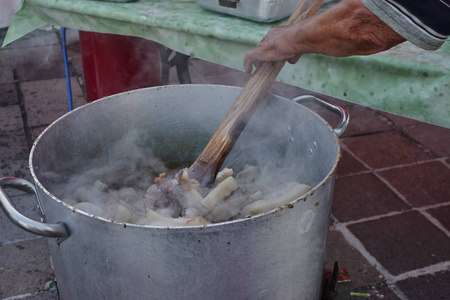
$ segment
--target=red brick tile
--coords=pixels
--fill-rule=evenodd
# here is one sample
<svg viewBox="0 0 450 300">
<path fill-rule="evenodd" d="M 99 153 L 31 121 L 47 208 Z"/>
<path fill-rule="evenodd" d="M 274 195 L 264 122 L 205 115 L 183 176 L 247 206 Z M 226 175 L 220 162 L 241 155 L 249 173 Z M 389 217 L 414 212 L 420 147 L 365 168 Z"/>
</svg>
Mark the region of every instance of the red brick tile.
<svg viewBox="0 0 450 300">
<path fill-rule="evenodd" d="M 328 242 L 325 270 L 333 270 L 334 264 L 337 260 L 339 268 L 344 268 L 348 273 L 351 279 L 352 292 L 369 293 L 376 299 L 395 300 L 399 299 L 389 288 L 385 281 L 384 277 L 362 256 L 360 252 L 356 249 L 347 241 L 345 239 L 339 231 L 329 231 Z"/>
<path fill-rule="evenodd" d="M 425 160 L 431 158 L 425 152 L 399 133 L 394 131 L 390 131 L 377 134 L 363 136 L 343 139 L 342 143 L 358 157 L 370 166 L 374 168 L 379 168 L 386 167 Z"/>
<path fill-rule="evenodd" d="M 15 132 L 0 132 L 0 162 L 6 162 L 9 160 L 19 160 L 28 157 L 28 153 L 29 151 L 25 135 L 24 133 L 15 131 Z"/>
<path fill-rule="evenodd" d="M 0 112 L 0 132 L 4 132 L 23 131 L 23 122 L 21 110 L 19 106 L 20 105 L 7 105 L 9 106 L 1 107 Z"/>
<path fill-rule="evenodd" d="M 406 199 L 410 203 L 414 206 L 417 207 L 450 201 L 450 169 L 437 160 L 432 162 L 414 165 L 405 167 L 401 167 L 379 172 L 382 177 L 389 181 L 391 185 L 401 193 Z"/>
<path fill-rule="evenodd" d="M 450 238 L 448 237 L 418 212 L 414 211 L 402 214 L 371 221 L 350 225 L 349 228 L 363 244 L 369 253 L 375 257 L 391 274 L 396 275 L 409 271 L 421 268 L 441 262 L 450 260 Z"/>
<path fill-rule="evenodd" d="M 332 215 L 342 222 L 345 222 L 387 213 L 391 212 L 404 210 L 410 208 L 401 199 L 373 174 L 371 173 L 358 175 L 342 177 L 337 179 L 335 186 L 332 210 Z"/>
<path fill-rule="evenodd" d="M 0 84 L 9 83 L 10 83 L 14 81 L 13 70 L 10 66 L 0 66 Z"/>
<path fill-rule="evenodd" d="M 403 281 L 398 282 L 397 285 L 410 299 L 449 299 L 450 291 L 450 270 L 445 272 L 441 272 L 431 275 L 425 275 L 413 278 L 410 278 Z"/>
<path fill-rule="evenodd" d="M 15 48 L 11 51 L 18 78 L 21 81 L 29 81 L 40 80 L 65 77 L 65 73 L 63 57 L 60 45 L 48 45 L 44 46 L 23 48 Z"/>
<path fill-rule="evenodd" d="M 10 83 L 8 84 L 0 84 L 0 96 L 1 94 L 0 101 L 0 107 L 16 104 L 18 103 L 18 100 L 16 87 L 14 83 Z"/>
<path fill-rule="evenodd" d="M 450 205 L 448 205 L 446 206 L 440 207 L 428 210 L 427 212 L 428 212 L 442 224 L 446 229 L 450 231 Z M 448 199 L 449 200 L 450 202 L 450 199 Z"/>
<path fill-rule="evenodd" d="M 344 135 L 345 137 L 357 135 L 361 135 L 371 133 L 385 131 L 392 129 L 392 126 L 387 122 L 381 119 L 376 111 L 366 107 L 358 105 L 348 107 L 350 117 L 350 121 L 349 126 Z"/>
<path fill-rule="evenodd" d="M 21 84 L 28 122 L 28 126 L 32 127 L 45 126 L 50 124 L 58 118 L 67 113 L 69 109 L 67 97 L 67 90 L 66 79 L 62 78 L 58 78 L 56 79 L 42 80 L 26 82 L 21 82 Z M 86 103 L 83 92 L 77 82 L 75 78 L 71 77 L 73 107 L 76 108 Z"/>
<path fill-rule="evenodd" d="M 346 175 L 364 171 L 368 169 L 364 167 L 364 166 L 346 151 L 341 149 L 342 150 L 341 152 L 342 156 L 338 164 L 337 173 L 339 175 Z"/>
<path fill-rule="evenodd" d="M 11 66 L 11 62 L 10 55 L 11 50 L 8 48 L 0 48 L 0 66 Z M 3 40 L 0 36 L 0 42 L 3 42 Z"/>
<path fill-rule="evenodd" d="M 382 114 L 388 118 L 392 123 L 399 127 L 411 126 L 412 125 L 418 124 L 421 122 L 419 121 L 398 115 L 393 114 L 385 112 L 382 112 Z"/>
<path fill-rule="evenodd" d="M 337 231 L 330 231 L 328 237 L 328 242 L 325 266 L 325 270 L 333 270 L 334 264 L 337 261 L 340 268 L 345 268 L 351 277 L 353 288 L 375 285 L 384 282 L 378 271 L 361 255 L 359 251 L 346 241 L 342 234 Z"/>
<path fill-rule="evenodd" d="M 429 124 L 421 123 L 415 127 L 405 128 L 404 132 L 422 144 L 426 148 L 432 151 L 432 153 L 436 155 L 441 157 L 446 156 L 450 156 L 450 129 Z"/>
<path fill-rule="evenodd" d="M 45 283 L 54 279 L 54 274 L 50 264 L 48 245 L 46 238 L 44 238 L 30 240 L 7 244 L 0 247 L 0 264 L 1 268 L 0 277 L 0 298 L 2 299 L 18 295 L 41 291 L 45 288 Z"/>
</svg>

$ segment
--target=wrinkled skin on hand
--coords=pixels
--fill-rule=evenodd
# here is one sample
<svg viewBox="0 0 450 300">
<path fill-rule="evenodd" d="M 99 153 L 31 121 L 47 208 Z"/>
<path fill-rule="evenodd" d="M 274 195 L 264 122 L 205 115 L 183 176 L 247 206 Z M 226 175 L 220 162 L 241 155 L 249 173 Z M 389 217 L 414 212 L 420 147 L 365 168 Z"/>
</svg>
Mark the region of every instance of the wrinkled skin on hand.
<svg viewBox="0 0 450 300">
<path fill-rule="evenodd" d="M 365 7 L 361 0 L 345 0 L 323 12 L 287 26 L 275 27 L 271 29 L 256 48 L 248 52 L 245 58 L 244 64 L 246 72 L 251 73 L 253 66 L 258 67 L 261 61 L 278 61 L 285 60 L 292 64 L 296 63 L 303 54 L 314 53 L 338 57 L 357 55 L 369 55 L 387 50 L 406 40 L 398 34 Z"/>
</svg>

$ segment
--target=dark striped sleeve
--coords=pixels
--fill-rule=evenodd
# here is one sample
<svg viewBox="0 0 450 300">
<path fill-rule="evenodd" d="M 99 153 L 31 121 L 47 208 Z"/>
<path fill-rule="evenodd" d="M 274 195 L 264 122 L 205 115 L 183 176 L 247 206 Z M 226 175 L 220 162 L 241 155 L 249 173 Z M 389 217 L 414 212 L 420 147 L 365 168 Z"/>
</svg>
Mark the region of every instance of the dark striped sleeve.
<svg viewBox="0 0 450 300">
<path fill-rule="evenodd" d="M 409 41 L 419 47 L 428 50 L 435 50 L 439 48 L 450 35 L 450 0 L 362 0 L 366 7 L 370 10 L 395 31 Z"/>
</svg>

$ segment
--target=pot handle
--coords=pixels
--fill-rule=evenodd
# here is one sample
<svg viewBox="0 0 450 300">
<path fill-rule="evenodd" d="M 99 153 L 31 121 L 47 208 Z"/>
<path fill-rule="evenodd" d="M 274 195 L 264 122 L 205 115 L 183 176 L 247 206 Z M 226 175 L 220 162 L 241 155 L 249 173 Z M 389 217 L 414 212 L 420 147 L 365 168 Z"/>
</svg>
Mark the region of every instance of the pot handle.
<svg viewBox="0 0 450 300">
<path fill-rule="evenodd" d="M 69 236 L 67 229 L 63 223 L 59 222 L 55 224 L 42 223 L 29 218 L 20 213 L 14 206 L 9 197 L 4 190 L 3 187 L 7 186 L 30 193 L 34 193 L 38 201 L 40 207 L 42 210 L 42 206 L 40 203 L 38 194 L 34 185 L 28 181 L 21 179 L 8 177 L 10 178 L 0 178 L 0 206 L 4 211 L 8 218 L 17 226 L 25 230 L 38 235 L 51 238 L 58 238 L 58 243 Z"/>
<path fill-rule="evenodd" d="M 349 114 L 347 110 L 341 106 L 328 100 L 325 100 L 312 95 L 301 95 L 296 97 L 291 100 L 298 103 L 313 102 L 326 109 L 337 114 L 341 117 L 340 121 L 334 129 L 334 131 L 338 137 L 342 136 L 342 135 L 346 130 L 349 124 L 350 118 Z"/>
</svg>

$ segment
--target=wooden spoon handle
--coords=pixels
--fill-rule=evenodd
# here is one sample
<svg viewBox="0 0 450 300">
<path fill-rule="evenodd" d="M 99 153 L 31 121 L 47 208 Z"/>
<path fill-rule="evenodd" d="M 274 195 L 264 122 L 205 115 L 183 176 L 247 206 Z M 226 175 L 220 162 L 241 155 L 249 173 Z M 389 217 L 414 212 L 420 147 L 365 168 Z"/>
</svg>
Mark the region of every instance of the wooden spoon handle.
<svg viewBox="0 0 450 300">
<path fill-rule="evenodd" d="M 280 61 L 276 62 L 263 62 L 259 68 L 255 71 L 234 103 L 226 116 L 203 151 L 194 163 L 189 169 L 189 174 L 190 178 L 196 179 L 203 185 L 208 185 L 214 180 L 220 168 L 252 115 L 258 106 L 260 101 L 264 97 L 284 65 L 286 61 Z M 291 15 L 286 24 L 288 25 L 303 19 L 309 16 L 316 14 L 324 0 L 302 0 Z"/>
</svg>

